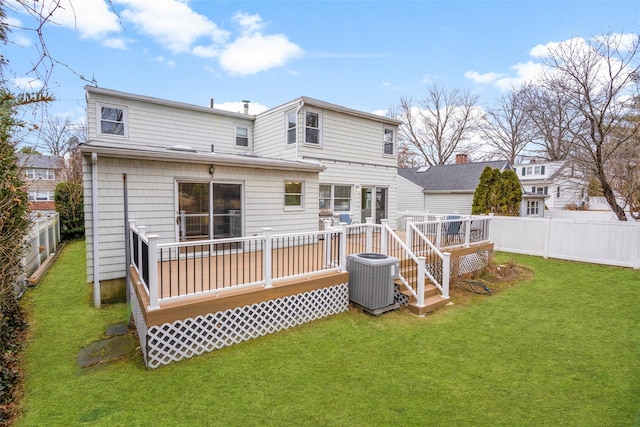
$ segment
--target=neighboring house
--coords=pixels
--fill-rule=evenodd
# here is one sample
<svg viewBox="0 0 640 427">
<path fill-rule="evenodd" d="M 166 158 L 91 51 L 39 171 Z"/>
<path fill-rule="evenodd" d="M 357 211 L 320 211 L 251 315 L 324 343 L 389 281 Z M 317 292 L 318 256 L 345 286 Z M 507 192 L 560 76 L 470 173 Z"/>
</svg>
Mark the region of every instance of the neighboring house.
<svg viewBox="0 0 640 427">
<path fill-rule="evenodd" d="M 588 183 L 581 173 L 568 161 L 542 162 L 533 160 L 529 162 L 514 165 L 514 169 L 527 195 L 543 195 L 548 196 L 544 202 L 545 209 L 554 210 L 561 210 L 569 208 L 579 208 L 584 206 L 587 201 L 588 189 Z"/>
<path fill-rule="evenodd" d="M 398 169 L 398 188 L 399 200 L 398 207 L 399 211 L 426 211 L 430 213 L 441 214 L 457 213 L 466 215 L 471 214 L 473 199 L 480 176 L 487 166 L 503 171 L 511 168 L 509 161 L 467 162 L 467 155 L 457 154 L 455 164 L 430 166 L 425 166 L 416 168 Z"/>
<path fill-rule="evenodd" d="M 330 209 L 336 213 L 348 213 L 358 222 L 370 217 L 377 221 L 386 217 L 394 224 L 397 204 L 396 139 L 398 121 L 305 97 L 300 98 L 257 115 L 248 115 L 248 104 L 244 114 L 87 86 L 88 142 L 80 145 L 83 161 L 88 282 L 121 282 L 125 274 L 124 173 L 126 178 L 128 217 L 151 234 L 158 234 L 160 243 L 201 239 L 249 236 L 263 233 L 265 226 L 277 233 L 317 230 L 320 208 Z"/>
<path fill-rule="evenodd" d="M 61 177 L 62 159 L 56 156 L 37 154 L 26 154 L 18 153 L 18 163 L 22 170 L 27 186 L 28 198 L 31 211 L 45 214 L 55 212 L 54 200 L 55 188 Z"/>
</svg>

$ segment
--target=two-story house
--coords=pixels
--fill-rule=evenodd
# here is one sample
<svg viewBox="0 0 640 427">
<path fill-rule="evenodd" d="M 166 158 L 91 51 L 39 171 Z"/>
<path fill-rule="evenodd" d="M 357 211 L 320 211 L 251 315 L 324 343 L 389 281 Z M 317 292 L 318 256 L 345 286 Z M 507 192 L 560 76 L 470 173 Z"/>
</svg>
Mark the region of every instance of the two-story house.
<svg viewBox="0 0 640 427">
<path fill-rule="evenodd" d="M 389 218 L 394 224 L 396 209 L 396 135 L 399 121 L 308 98 L 302 97 L 257 115 L 238 113 L 94 87 L 86 87 L 88 141 L 80 146 L 83 162 L 88 282 L 105 284 L 122 282 L 125 274 L 125 206 L 130 220 L 159 236 L 159 243 L 204 239 L 259 235 L 266 226 L 278 233 L 317 230 L 320 207 L 337 213 L 349 213 L 354 220 Z"/>
<path fill-rule="evenodd" d="M 588 183 L 580 172 L 568 161 L 545 162 L 532 160 L 528 162 L 514 165 L 514 169 L 520 180 L 526 194 L 548 195 L 544 203 L 545 207 L 550 210 L 561 210 L 570 207 L 583 207 L 587 200 L 588 190 Z"/>
<path fill-rule="evenodd" d="M 55 211 L 54 196 L 55 192 L 55 188 L 60 178 L 63 159 L 56 156 L 31 153 L 28 154 L 18 153 L 18 163 L 22 170 L 26 182 L 29 202 L 31 211 L 43 214 L 51 213 Z"/>
</svg>

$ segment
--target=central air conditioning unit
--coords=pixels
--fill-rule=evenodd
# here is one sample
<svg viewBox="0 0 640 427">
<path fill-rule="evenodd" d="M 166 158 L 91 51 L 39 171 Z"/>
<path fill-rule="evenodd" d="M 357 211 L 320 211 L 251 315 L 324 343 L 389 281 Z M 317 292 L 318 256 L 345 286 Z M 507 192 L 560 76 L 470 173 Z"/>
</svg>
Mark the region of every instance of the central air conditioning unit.
<svg viewBox="0 0 640 427">
<path fill-rule="evenodd" d="M 349 298 L 352 303 L 373 315 L 379 315 L 388 311 L 397 309 L 399 305 L 394 298 L 394 280 L 399 277 L 399 259 L 381 254 L 373 253 L 363 253 L 347 256 L 347 270 L 350 274 L 349 283 Z"/>
</svg>

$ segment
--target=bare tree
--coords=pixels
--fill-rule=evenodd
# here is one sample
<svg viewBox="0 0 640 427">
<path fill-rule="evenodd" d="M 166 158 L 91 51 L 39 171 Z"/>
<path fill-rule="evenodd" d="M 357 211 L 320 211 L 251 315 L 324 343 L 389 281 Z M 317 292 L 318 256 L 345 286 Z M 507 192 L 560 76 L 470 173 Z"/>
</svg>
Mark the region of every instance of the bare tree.
<svg viewBox="0 0 640 427">
<path fill-rule="evenodd" d="M 397 158 L 399 168 L 408 168 L 417 167 L 422 165 L 421 158 L 412 148 L 406 141 L 400 141 L 398 145 L 398 160 Z"/>
<path fill-rule="evenodd" d="M 526 108 L 521 89 L 514 89 L 501 97 L 495 106 L 487 111 L 485 124 L 483 128 L 483 133 L 488 140 L 490 145 L 495 149 L 498 155 L 508 160 L 511 164 L 515 164 L 517 158 L 535 138 L 535 129 Z"/>
<path fill-rule="evenodd" d="M 427 165 L 436 165 L 445 164 L 450 161 L 457 152 L 470 152 L 471 148 L 468 144 L 469 140 L 479 128 L 482 117 L 477 106 L 478 96 L 467 91 L 461 91 L 457 89 L 449 90 L 438 84 L 433 84 L 428 88 L 426 97 L 414 104 L 412 99 L 404 96 L 400 98 L 398 118 L 403 122 L 400 127 L 400 137 L 419 152 Z"/>
<path fill-rule="evenodd" d="M 560 94 L 566 100 L 568 108 L 578 115 L 571 127 L 572 141 L 571 157 L 574 161 L 596 179 L 609 206 L 621 222 L 626 220 L 624 209 L 618 202 L 612 183 L 611 163 L 617 156 L 620 148 L 630 144 L 636 144 L 640 125 L 632 119 L 633 96 L 638 94 L 640 81 L 639 65 L 640 36 L 629 37 L 617 34 L 608 34 L 590 40 L 574 39 L 551 48 L 545 60 L 548 69 L 541 81 L 542 86 L 547 92 Z"/>
<path fill-rule="evenodd" d="M 536 134 L 532 142 L 539 147 L 536 154 L 545 159 L 551 161 L 561 161 L 567 159 L 576 141 L 572 131 L 573 127 L 579 119 L 579 111 L 572 108 L 568 98 L 565 94 L 551 91 L 536 85 L 529 84 L 523 87 L 520 91 L 522 102 L 530 121 L 534 126 Z"/>
</svg>

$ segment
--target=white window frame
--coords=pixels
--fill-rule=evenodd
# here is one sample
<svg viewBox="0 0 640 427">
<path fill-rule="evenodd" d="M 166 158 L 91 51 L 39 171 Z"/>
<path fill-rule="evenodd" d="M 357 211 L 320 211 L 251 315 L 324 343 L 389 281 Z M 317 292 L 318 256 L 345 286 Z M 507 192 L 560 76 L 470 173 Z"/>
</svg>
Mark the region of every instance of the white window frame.
<svg viewBox="0 0 640 427">
<path fill-rule="evenodd" d="M 248 125 L 235 124 L 234 127 L 234 147 L 240 149 L 252 149 L 252 134 L 251 129 Z M 247 142 L 247 145 L 242 145 L 238 144 L 238 138 L 246 138 Z M 238 129 L 246 129 L 246 137 L 238 135 Z"/>
<path fill-rule="evenodd" d="M 394 157 L 396 150 L 396 143 L 395 141 L 396 133 L 395 129 L 388 127 L 384 127 L 383 132 L 383 156 L 390 157 Z M 391 134 L 391 141 L 387 141 L 386 137 L 389 131 Z M 391 147 L 391 153 L 386 153 L 386 149 L 389 144 Z"/>
<path fill-rule="evenodd" d="M 323 119 L 321 111 L 313 110 L 305 110 L 303 115 L 304 119 L 304 145 L 312 147 L 322 147 L 322 119 Z M 317 143 L 307 141 L 307 128 L 312 129 L 317 129 L 318 132 L 317 137 Z M 307 114 L 313 114 L 317 116 L 317 128 L 313 127 L 307 127 Z"/>
<path fill-rule="evenodd" d="M 295 146 L 297 142 L 298 136 L 298 120 L 297 113 L 295 109 L 285 112 L 284 118 L 285 124 L 285 146 Z M 293 131 L 292 136 L 293 134 L 293 139 L 291 142 L 289 137 L 290 131 Z M 291 124 L 290 117 L 293 116 L 294 121 L 292 126 L 289 125 Z"/>
<path fill-rule="evenodd" d="M 54 196 L 56 194 L 52 191 L 29 191 L 28 194 L 28 200 L 33 202 L 46 201 L 55 201 Z"/>
<path fill-rule="evenodd" d="M 285 180 L 283 186 L 284 194 L 283 201 L 284 205 L 284 209 L 289 211 L 294 210 L 303 210 L 305 201 L 305 182 L 302 180 Z M 295 205 L 291 204 L 287 205 L 287 196 L 300 196 L 300 203 Z M 287 184 L 300 184 L 300 192 L 287 192 Z"/>
<path fill-rule="evenodd" d="M 538 216 L 540 211 L 540 201 L 538 200 L 527 200 L 527 216 Z"/>
<path fill-rule="evenodd" d="M 96 103 L 96 131 L 97 135 L 102 136 L 113 138 L 124 139 L 128 139 L 128 107 L 121 105 L 110 104 L 104 103 Z M 122 110 L 122 114 L 123 134 L 105 133 L 102 132 L 102 108 L 107 108 L 119 110 Z M 120 123 L 117 121 L 108 121 L 114 123 Z"/>
<path fill-rule="evenodd" d="M 351 209 L 353 205 L 353 186 L 348 184 L 341 184 L 321 183 L 319 187 L 325 186 L 330 187 L 330 192 L 329 197 L 319 197 L 319 201 L 321 199 L 329 201 L 329 206 L 320 207 L 323 209 L 330 209 L 336 213 L 351 213 Z M 340 198 L 336 197 L 336 187 L 344 187 L 349 188 L 348 209 L 336 209 L 336 200 L 348 200 L 341 197 Z"/>
</svg>

